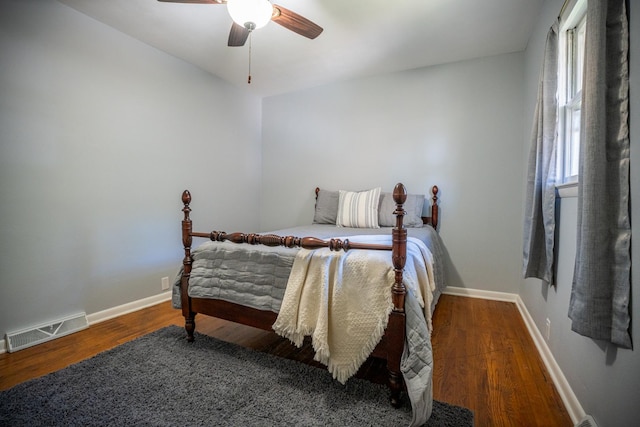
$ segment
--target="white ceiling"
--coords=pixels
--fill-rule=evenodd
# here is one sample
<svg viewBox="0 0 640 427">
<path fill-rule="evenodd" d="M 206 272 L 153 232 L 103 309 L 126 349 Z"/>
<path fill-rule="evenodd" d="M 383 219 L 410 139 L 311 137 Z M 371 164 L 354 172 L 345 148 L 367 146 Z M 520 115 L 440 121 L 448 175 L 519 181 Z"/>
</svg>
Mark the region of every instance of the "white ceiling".
<svg viewBox="0 0 640 427">
<path fill-rule="evenodd" d="M 314 40 L 307 39 L 273 22 L 253 33 L 251 39 L 251 85 L 246 84 L 249 67 L 249 41 L 242 47 L 226 47 L 232 21 L 224 5 L 163 3 L 156 0 L 58 0 L 63 3 L 120 31 L 172 55 L 191 63 L 237 86 L 242 87 L 259 96 L 268 96 L 342 80 L 524 50 L 544 0 L 277 0 L 273 1 L 307 18 L 324 28 L 324 32 Z"/>
</svg>

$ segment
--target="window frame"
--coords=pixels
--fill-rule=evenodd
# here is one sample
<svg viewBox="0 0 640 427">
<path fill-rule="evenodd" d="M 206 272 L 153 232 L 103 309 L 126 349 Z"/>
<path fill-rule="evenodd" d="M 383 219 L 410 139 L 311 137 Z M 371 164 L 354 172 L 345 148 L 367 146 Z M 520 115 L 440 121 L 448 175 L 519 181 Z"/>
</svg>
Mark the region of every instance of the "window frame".
<svg viewBox="0 0 640 427">
<path fill-rule="evenodd" d="M 584 69 L 584 36 L 586 29 L 586 22 L 587 0 L 574 0 L 569 2 L 560 15 L 559 35 L 558 81 L 558 132 L 557 181 L 558 187 L 564 189 L 577 185 L 578 179 L 578 164 L 580 140 L 580 115 L 582 108 L 582 100 L 581 85 Z"/>
</svg>

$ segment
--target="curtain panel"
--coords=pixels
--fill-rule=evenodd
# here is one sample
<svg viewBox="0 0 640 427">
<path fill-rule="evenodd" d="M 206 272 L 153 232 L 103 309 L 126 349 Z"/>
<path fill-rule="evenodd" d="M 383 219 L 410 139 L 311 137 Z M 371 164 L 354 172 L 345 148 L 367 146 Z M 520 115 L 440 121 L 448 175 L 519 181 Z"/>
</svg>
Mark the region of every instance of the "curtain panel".
<svg viewBox="0 0 640 427">
<path fill-rule="evenodd" d="M 555 199 L 556 171 L 557 115 L 558 32 L 557 21 L 549 31 L 547 36 L 534 117 L 527 173 L 526 201 L 524 222 L 523 251 L 523 276 L 527 278 L 532 277 L 541 279 L 552 285 L 554 281 Z"/>
<path fill-rule="evenodd" d="M 587 10 L 585 68 L 583 81 L 578 199 L 578 231 L 576 259 L 569 310 L 573 331 L 598 340 L 605 340 L 625 348 L 631 348 L 629 303 L 630 299 L 631 261 L 630 249 L 631 233 L 629 202 L 629 73 L 628 69 L 629 33 L 625 0 L 589 0 Z"/>
</svg>

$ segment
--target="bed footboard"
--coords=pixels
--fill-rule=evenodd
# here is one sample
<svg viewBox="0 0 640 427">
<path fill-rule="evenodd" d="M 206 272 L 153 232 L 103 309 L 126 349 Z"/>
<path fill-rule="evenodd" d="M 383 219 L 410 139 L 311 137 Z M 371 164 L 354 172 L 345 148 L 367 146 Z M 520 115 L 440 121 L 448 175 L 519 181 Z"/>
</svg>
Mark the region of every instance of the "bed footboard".
<svg viewBox="0 0 640 427">
<path fill-rule="evenodd" d="M 277 314 L 248 308 L 222 301 L 191 298 L 188 294 L 188 286 L 193 262 L 191 252 L 193 237 L 204 238 L 220 242 L 227 241 L 240 244 L 279 246 L 294 248 L 314 249 L 327 248 L 333 251 L 366 250 L 391 250 L 395 281 L 391 288 L 393 307 L 384 336 L 373 354 L 386 360 L 389 377 L 388 382 L 391 393 L 391 404 L 396 407 L 400 406 L 404 384 L 400 368 L 405 338 L 405 313 L 404 306 L 406 290 L 403 280 L 403 272 L 406 261 L 407 241 L 407 231 L 403 224 L 403 220 L 406 213 L 403 207 L 407 197 L 407 190 L 401 182 L 394 187 L 393 196 L 396 207 L 394 213 L 397 222 L 392 230 L 392 245 L 352 242 L 348 239 L 321 239 L 314 237 L 280 236 L 272 234 L 243 233 L 239 232 L 231 233 L 216 231 L 208 233 L 193 232 L 190 216 L 191 193 L 186 189 L 182 195 L 184 217 L 182 221 L 182 240 L 184 248 L 183 269 L 180 285 L 182 312 L 185 319 L 185 327 L 188 341 L 194 341 L 195 317 L 198 312 L 267 330 L 271 330 Z M 246 314 L 246 310 L 252 311 L 250 316 Z"/>
</svg>

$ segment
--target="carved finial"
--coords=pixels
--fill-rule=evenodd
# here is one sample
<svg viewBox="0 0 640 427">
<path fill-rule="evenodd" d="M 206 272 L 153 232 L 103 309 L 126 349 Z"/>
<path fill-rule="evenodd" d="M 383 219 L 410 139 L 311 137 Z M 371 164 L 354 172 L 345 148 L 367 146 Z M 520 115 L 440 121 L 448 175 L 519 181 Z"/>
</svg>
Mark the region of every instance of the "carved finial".
<svg viewBox="0 0 640 427">
<path fill-rule="evenodd" d="M 182 194 L 182 201 L 184 205 L 189 205 L 191 202 L 191 195 L 189 191 L 188 190 L 184 190 L 184 191 Z"/>
<path fill-rule="evenodd" d="M 189 205 L 191 201 L 191 195 L 189 191 L 185 190 L 182 195 L 182 201 L 184 205 L 184 206 L 182 210 L 184 214 L 184 221 L 190 221 L 189 215 L 191 210 L 190 206 Z"/>
<path fill-rule="evenodd" d="M 438 195 L 439 189 L 435 184 L 432 188 L 432 206 L 436 206 L 437 208 L 438 202 Z"/>
<path fill-rule="evenodd" d="M 405 187 L 402 183 L 398 183 L 394 188 L 393 195 L 394 200 L 396 204 L 404 204 L 406 200 L 407 196 L 407 192 Z"/>
</svg>

